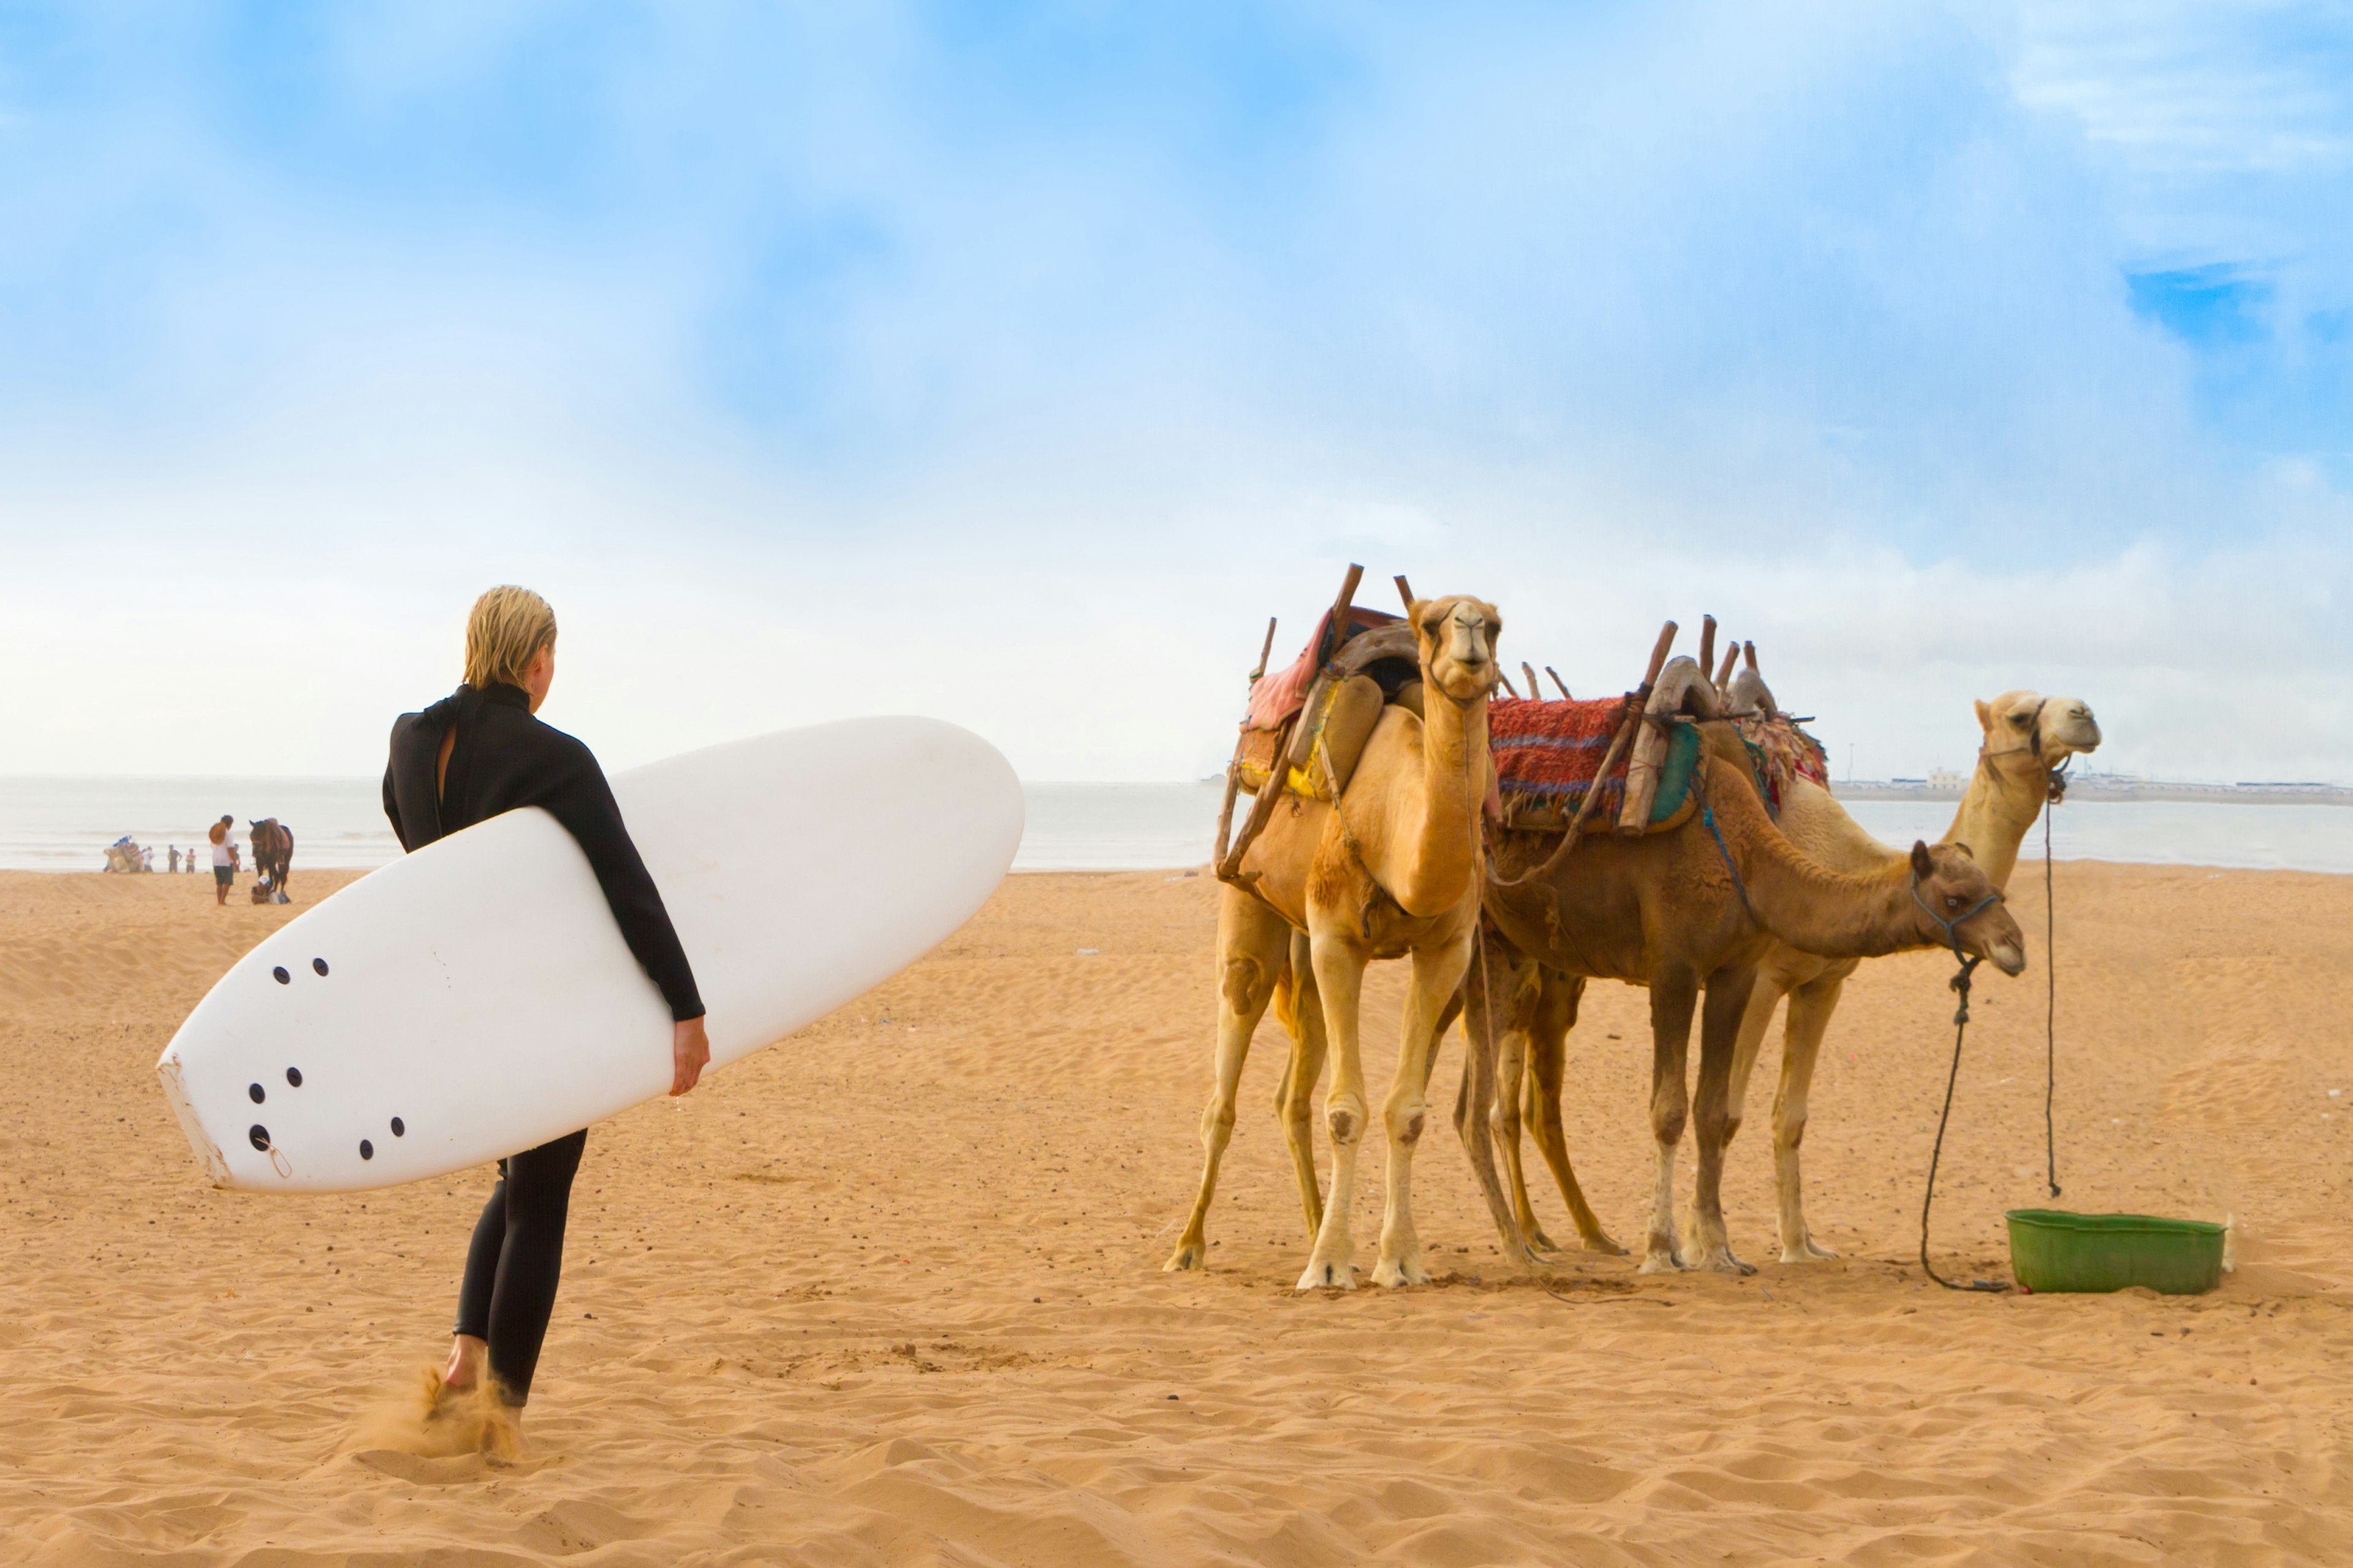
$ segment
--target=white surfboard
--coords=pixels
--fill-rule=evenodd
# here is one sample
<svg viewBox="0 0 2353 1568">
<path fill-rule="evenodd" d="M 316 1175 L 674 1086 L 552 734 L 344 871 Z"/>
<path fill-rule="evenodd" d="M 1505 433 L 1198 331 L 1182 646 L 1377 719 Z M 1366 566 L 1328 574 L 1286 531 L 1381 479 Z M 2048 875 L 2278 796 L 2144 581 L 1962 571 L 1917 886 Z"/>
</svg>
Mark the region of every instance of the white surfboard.
<svg viewBox="0 0 2353 1568">
<path fill-rule="evenodd" d="M 188 1017 L 157 1064 L 164 1088 L 199 1160 L 217 1186 L 269 1192 L 351 1192 L 440 1175 L 531 1147 L 667 1092 L 672 1078 L 671 1022 L 660 994 L 632 957 L 577 843 L 543 810 L 511 812 L 447 837 L 353 884 L 276 931 L 227 972 Z M 884 717 L 799 729 L 681 755 L 613 777 L 614 794 L 689 956 L 705 1005 L 713 1069 L 742 1058 L 853 999 L 920 957 L 974 915 L 1008 872 L 1023 829 L 1023 797 L 1008 763 L 978 736 L 934 720 Z"/>
</svg>

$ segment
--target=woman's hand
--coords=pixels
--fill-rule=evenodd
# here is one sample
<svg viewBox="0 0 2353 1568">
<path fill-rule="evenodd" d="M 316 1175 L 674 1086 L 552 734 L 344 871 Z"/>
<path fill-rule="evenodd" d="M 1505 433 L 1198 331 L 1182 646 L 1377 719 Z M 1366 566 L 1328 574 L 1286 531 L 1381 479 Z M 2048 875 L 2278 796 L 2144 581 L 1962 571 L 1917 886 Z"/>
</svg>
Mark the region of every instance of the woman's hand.
<svg viewBox="0 0 2353 1568">
<path fill-rule="evenodd" d="M 710 1060 L 710 1048 L 702 1016 L 674 1023 L 673 1037 L 674 1078 L 670 1094 L 673 1097 L 684 1095 L 694 1088 L 703 1068 Z"/>
</svg>

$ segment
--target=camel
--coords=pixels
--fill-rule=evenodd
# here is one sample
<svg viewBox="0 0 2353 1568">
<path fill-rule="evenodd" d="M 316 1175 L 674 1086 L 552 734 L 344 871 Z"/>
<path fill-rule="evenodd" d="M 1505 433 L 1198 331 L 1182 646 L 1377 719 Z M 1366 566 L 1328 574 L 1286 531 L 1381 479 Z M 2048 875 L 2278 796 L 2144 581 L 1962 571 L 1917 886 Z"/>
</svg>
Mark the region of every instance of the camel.
<svg viewBox="0 0 2353 1568">
<path fill-rule="evenodd" d="M 1778 1004 L 1788 995 L 1781 1076 L 1773 1108 L 1780 1260 L 1788 1263 L 1835 1258 L 1836 1252 L 1813 1239 L 1803 1217 L 1800 1158 L 1811 1076 L 1845 980 L 1861 959 L 1830 959 L 1778 942 L 1760 962 L 1755 989 L 1742 1015 L 1728 1092 L 1727 1143 L 1742 1126 L 1746 1089 Z M 2080 700 L 2013 690 L 1975 707 L 1983 735 L 1978 768 L 1941 843 L 1966 847 L 1998 889 L 2006 889 L 2023 839 L 2052 792 L 2052 776 L 2071 756 L 2096 750 L 2102 735 L 2088 706 Z M 1505 1155 L 1505 1178 L 1523 1232 L 1540 1254 L 1559 1250 L 1533 1214 L 1517 1148 L 1523 1120 L 1551 1170 L 1588 1250 L 1617 1250 L 1591 1216 L 1567 1155 L 1560 1112 L 1566 1037 L 1581 1000 L 1582 980 L 1546 971 L 1535 996 L 1518 1005 L 1529 1034 L 1506 1037 L 1498 1055 L 1494 1133 Z M 1832 869 L 1858 874 L 1884 869 L 1905 859 L 1905 853 L 1873 837 L 1820 785 L 1799 777 L 1785 785 L 1778 826 L 1809 858 Z M 1773 708 L 1771 694 L 1756 677 L 1753 648 L 1737 682 L 1715 681 L 1737 709 Z"/>
<path fill-rule="evenodd" d="M 1731 1121 L 1730 1081 L 1739 1025 L 1760 963 L 1779 941 L 1812 952 L 1850 959 L 1945 942 L 2015 975 L 2025 967 L 2022 936 L 1986 872 L 1960 847 L 1918 844 L 1894 864 L 1860 874 L 1828 869 L 1805 857 L 1775 826 L 1759 798 L 1744 744 L 1727 723 L 1706 721 L 1716 706 L 1705 674 L 1688 658 L 1670 663 L 1660 687 L 1686 691 L 1700 721 L 1702 752 L 1694 780 L 1703 808 L 1678 828 L 1633 838 L 1595 834 L 1566 858 L 1553 857 L 1553 837 L 1507 828 L 1500 835 L 1485 907 L 1502 941 L 1488 944 L 1488 985 L 1469 987 L 1470 1036 L 1482 1038 L 1493 1022 L 1524 1037 L 1544 1015 L 1542 967 L 1571 979 L 1617 978 L 1650 988 L 1653 1042 L 1652 1130 L 1657 1147 L 1652 1205 L 1642 1272 L 1695 1267 L 1746 1274 L 1754 1269 L 1732 1253 L 1721 1213 L 1720 1179 Z M 1678 1235 L 1672 1204 L 1673 1155 L 1687 1120 L 1696 1121 L 1698 1162 L 1687 1252 Z M 1701 1059 L 1695 1100 L 1684 1081 L 1694 1011 L 1700 1012 Z M 1546 1031 L 1573 1023 L 1575 998 L 1556 995 Z M 1457 1120 L 1478 1121 L 1485 1107 L 1466 1093 Z M 1591 1216 L 1579 1197 L 1571 1201 L 1583 1231 Z M 1504 1019 L 1490 1018 L 1490 997 L 1501 1000 Z M 1555 1171 L 1574 1190 L 1564 1156 Z M 1512 1105 L 1499 1081 L 1494 1107 Z M 1608 1242 L 1593 1226 L 1587 1244 Z"/>
<path fill-rule="evenodd" d="M 1216 1081 L 1201 1123 L 1205 1160 L 1197 1202 L 1166 1269 L 1198 1268 L 1206 1262 L 1205 1220 L 1233 1123 L 1237 1086 L 1255 1026 L 1288 973 L 1298 1015 L 1321 1013 L 1321 1032 L 1304 1016 L 1286 1016 L 1298 1047 L 1318 1057 L 1287 1074 L 1283 1103 L 1314 1244 L 1298 1289 L 1356 1287 L 1352 1213 L 1356 1159 L 1368 1121 L 1358 1029 L 1362 974 L 1370 959 L 1407 957 L 1412 963 L 1397 1068 L 1382 1109 L 1388 1145 L 1387 1199 L 1374 1282 L 1389 1288 L 1428 1281 L 1410 1208 L 1411 1158 L 1428 1120 L 1426 1091 L 1437 1040 L 1451 1019 L 1476 937 L 1484 868 L 1478 817 L 1493 781 L 1484 708 L 1499 673 L 1493 652 L 1502 620 L 1493 605 L 1463 595 L 1409 603 L 1422 687 L 1418 706 L 1401 700 L 1383 707 L 1347 784 L 1331 803 L 1293 795 L 1268 818 L 1223 894 L 1218 939 L 1219 987 Z M 1318 1200 L 1304 1111 L 1328 1037 L 1338 1063 L 1324 1108 L 1333 1160 L 1329 1203 Z M 1479 1121 L 1461 1126 L 1499 1234 L 1517 1241 Z M 1293 967 L 1293 931 L 1304 931 L 1305 963 Z M 1485 1067 L 1473 1060 L 1480 1093 L 1489 1092 Z"/>
<path fill-rule="evenodd" d="M 1734 1058 L 1727 1141 L 1741 1125 L 1746 1087 L 1778 1002 L 1788 997 L 1773 1129 L 1782 1262 L 1831 1259 L 1837 1253 L 1812 1239 L 1803 1215 L 1799 1154 L 1812 1072 L 1844 982 L 1861 960 L 1827 958 L 1781 943 L 1760 963 L 1754 991 L 1744 1013 Z M 2102 735 L 2087 704 L 2019 689 L 1975 705 L 1983 737 L 1978 767 L 1942 843 L 1967 847 L 1996 888 L 2006 889 L 2024 838 L 2050 797 L 2052 773 L 2071 756 L 2096 750 Z M 1826 789 L 1800 778 L 1785 790 L 1780 826 L 1811 859 L 1841 870 L 1865 874 L 1901 854 L 1866 833 Z"/>
</svg>

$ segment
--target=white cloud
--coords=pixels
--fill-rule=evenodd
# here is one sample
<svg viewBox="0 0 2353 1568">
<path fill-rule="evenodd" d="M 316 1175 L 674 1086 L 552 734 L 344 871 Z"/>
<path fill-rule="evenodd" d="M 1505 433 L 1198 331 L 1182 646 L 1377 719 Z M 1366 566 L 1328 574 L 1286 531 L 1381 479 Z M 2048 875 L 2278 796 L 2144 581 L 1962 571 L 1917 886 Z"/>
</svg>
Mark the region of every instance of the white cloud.
<svg viewBox="0 0 2353 1568">
<path fill-rule="evenodd" d="M 1776 686 L 1867 774 L 1967 760 L 1970 699 L 2024 684 L 2091 700 L 2119 765 L 2202 776 L 2353 775 L 2353 732 L 2283 670 L 2323 647 L 2348 587 L 2345 504 L 2316 468 L 2257 463 L 2200 422 L 2189 352 L 2130 315 L 2118 268 L 2159 243 L 2194 249 L 2292 225 L 2275 205 L 2169 202 L 2154 170 L 2327 171 L 2328 105 L 2229 61 L 2188 85 L 2202 35 L 2185 21 L 2142 59 L 2083 17 L 2036 5 L 2014 31 L 1917 8 L 1690 6 L 1568 18 L 1549 12 L 1290 22 L 1295 103 L 1228 111 L 1176 63 L 1113 62 L 1117 92 L 966 54 L 895 15 L 648 26 L 586 68 L 599 142 L 545 178 L 370 163 L 338 180 L 339 135 L 376 155 L 427 104 L 467 104 L 554 11 L 356 24 L 322 56 L 333 113 L 292 151 L 225 124 L 169 49 L 139 56 L 82 127 L 17 116 L 0 135 L 0 195 L 26 241 L 0 264 L 0 665 L 15 689 L 0 772 L 367 772 L 389 715 L 447 689 L 464 603 L 492 580 L 540 585 L 565 617 L 565 676 L 552 713 L 622 764 L 751 729 L 874 710 L 938 711 L 992 734 L 1032 778 L 1189 778 L 1219 765 L 1266 614 L 1293 649 L 1346 558 L 1502 604 L 1513 657 L 1556 664 L 1581 692 L 1631 681 L 1659 619 L 1714 610 L 1761 645 Z M 40 138 L 90 132 L 70 176 Z"/>
</svg>

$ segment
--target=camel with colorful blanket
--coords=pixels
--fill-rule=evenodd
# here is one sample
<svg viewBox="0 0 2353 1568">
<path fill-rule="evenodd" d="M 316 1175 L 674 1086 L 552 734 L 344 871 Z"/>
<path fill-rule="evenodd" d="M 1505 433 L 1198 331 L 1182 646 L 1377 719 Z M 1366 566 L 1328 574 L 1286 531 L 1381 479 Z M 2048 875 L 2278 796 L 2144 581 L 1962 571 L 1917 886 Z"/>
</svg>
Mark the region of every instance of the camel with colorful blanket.
<svg viewBox="0 0 2353 1568">
<path fill-rule="evenodd" d="M 1467 1120 L 1491 1105 L 1507 1123 L 1517 1106 L 1504 1097 L 1514 1038 L 1573 1024 L 1575 995 L 1556 983 L 1546 1016 L 1546 971 L 1569 980 L 1616 978 L 1649 988 L 1652 1025 L 1654 1181 L 1644 1272 L 1695 1266 L 1747 1272 L 1729 1247 L 1719 1194 L 1738 1026 L 1760 962 L 1779 944 L 1844 959 L 1944 942 L 2015 975 L 2025 964 L 2022 937 L 1983 869 L 1957 847 L 1917 844 L 1894 865 L 1858 874 L 1828 868 L 1805 857 L 1774 825 L 1752 744 L 1741 735 L 1702 661 L 1664 659 L 1675 631 L 1668 625 L 1642 689 L 1614 703 L 1494 703 L 1490 718 L 1503 805 L 1485 903 L 1492 931 L 1484 979 L 1467 987 L 1472 1035 L 1499 1025 L 1506 1035 L 1492 1103 L 1465 1093 L 1457 1116 Z M 1686 1249 L 1677 1229 L 1672 1199 L 1674 1153 L 1687 1122 L 1696 1133 L 1698 1160 Z M 1564 1149 L 1542 1142 L 1588 1246 L 1613 1247 L 1577 1193 Z M 1690 1036 L 1697 1014 L 1701 1055 L 1695 1096 L 1687 1083 Z M 1593 758 L 1614 708 L 1616 733 L 1594 763 Z"/>
<path fill-rule="evenodd" d="M 1797 1263 L 1837 1256 L 1813 1238 L 1803 1216 L 1800 1160 L 1812 1072 L 1843 984 L 1862 959 L 1824 957 L 1783 942 L 1762 957 L 1735 1045 L 1725 1135 L 1727 1145 L 1743 1123 L 1746 1089 L 1778 1005 L 1788 997 L 1780 1079 L 1772 1111 L 1781 1261 Z M 1947 833 L 1939 842 L 1970 853 L 1997 889 L 2006 889 L 2021 843 L 2046 803 L 2061 798 L 2066 760 L 2096 750 L 2102 736 L 2087 704 L 2078 700 L 2016 690 L 1975 705 L 1983 737 L 1978 767 Z M 1560 1110 L 1567 1035 L 1574 1024 L 1585 983 L 1571 975 L 1547 971 L 1537 976 L 1535 995 L 1521 999 L 1496 1055 L 1497 1092 L 1492 1115 L 1515 1214 L 1530 1244 L 1544 1254 L 1560 1250 L 1533 1213 L 1519 1154 L 1524 1122 L 1555 1178 L 1588 1250 L 1620 1251 L 1593 1220 L 1567 1155 Z M 1887 873 L 1908 858 L 1862 829 L 1831 795 L 1820 748 L 1777 704 L 1757 668 L 1754 644 L 1747 644 L 1746 668 L 1734 679 L 1732 654 L 1715 680 L 1717 692 L 1742 729 L 1782 832 L 1810 858 L 1831 869 L 1855 874 Z"/>
<path fill-rule="evenodd" d="M 1585 1250 L 1612 1255 L 1626 1251 L 1605 1232 L 1581 1192 L 1566 1143 L 1561 1110 L 1566 1039 L 1581 1003 L 1586 980 L 1538 965 L 1535 997 L 1516 1000 L 1496 1054 L 1497 1096 L 1490 1110 L 1493 1133 L 1505 1156 L 1505 1177 L 1522 1234 L 1539 1256 L 1565 1250 L 1545 1232 L 1529 1196 L 1521 1150 L 1521 1130 L 1526 1125 L 1559 1188 Z M 1575 705 L 1535 704 L 1506 710 L 1503 721 L 1512 732 L 1499 740 L 1510 780 L 1507 809 L 1515 826 L 1556 826 L 1558 811 L 1546 797 L 1583 790 L 1620 763 L 1596 757 L 1591 750 L 1617 730 L 1635 693 L 1628 698 Z M 1734 720 L 1747 748 L 1756 782 L 1769 814 L 1779 823 L 1792 786 L 1803 782 L 1827 787 L 1827 760 L 1818 742 L 1775 705 L 1757 667 L 1754 644 L 1733 643 L 1713 680 L 1718 709 Z M 1736 1054 L 1727 1139 L 1737 1131 L 1744 1059 Z M 1699 669 L 1709 668 L 1717 624 L 1704 616 Z M 1602 776 L 1603 798 L 1622 813 L 1622 778 Z M 1566 767 L 1549 754 L 1566 743 L 1585 752 Z M 1691 807 L 1689 801 L 1667 813 L 1663 826 L 1678 826 Z M 1671 784 L 1670 802 L 1680 795 Z"/>
<path fill-rule="evenodd" d="M 1478 816 L 1493 784 L 1485 720 L 1502 620 L 1492 604 L 1464 596 L 1408 600 L 1405 620 L 1352 605 L 1362 568 L 1352 567 L 1339 597 L 1291 670 L 1254 684 L 1252 711 L 1232 765 L 1219 828 L 1218 869 L 1225 886 L 1218 937 L 1219 1014 L 1215 1088 L 1201 1121 L 1205 1163 L 1196 1204 L 1167 1268 L 1198 1268 L 1206 1261 L 1205 1221 L 1233 1123 L 1236 1090 L 1251 1037 L 1268 1005 L 1284 989 L 1295 1051 L 1314 1049 L 1312 1071 L 1294 1059 L 1286 1104 L 1314 1245 L 1299 1289 L 1355 1286 L 1352 1213 L 1356 1158 L 1369 1121 L 1358 1035 L 1362 975 L 1370 960 L 1406 957 L 1411 965 L 1397 1067 L 1381 1111 L 1388 1150 L 1386 1205 L 1374 1281 L 1388 1287 L 1427 1281 L 1410 1205 L 1411 1159 L 1428 1120 L 1426 1091 L 1436 1043 L 1451 1019 L 1476 933 L 1485 868 Z M 1320 1073 L 1326 1038 L 1338 1058 L 1324 1113 L 1332 1147 L 1331 1202 L 1321 1204 L 1305 1135 L 1305 1100 Z M 1461 1128 L 1500 1236 L 1515 1242 L 1518 1233 L 1495 1173 L 1483 1120 Z M 1240 836 L 1228 844 L 1238 794 L 1255 792 Z M 1485 1061 L 1476 1060 L 1474 1093 L 1492 1094 Z"/>
</svg>

